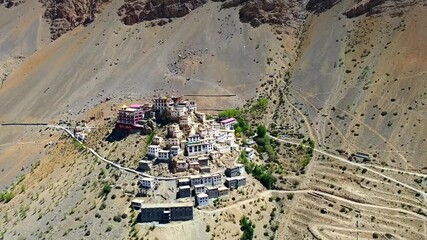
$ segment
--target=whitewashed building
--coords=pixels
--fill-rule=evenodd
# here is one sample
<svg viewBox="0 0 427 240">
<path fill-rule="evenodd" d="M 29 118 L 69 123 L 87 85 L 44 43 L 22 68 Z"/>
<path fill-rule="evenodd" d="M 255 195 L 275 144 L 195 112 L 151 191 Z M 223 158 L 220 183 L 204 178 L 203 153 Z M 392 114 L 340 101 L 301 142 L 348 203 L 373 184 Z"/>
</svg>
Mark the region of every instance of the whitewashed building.
<svg viewBox="0 0 427 240">
<path fill-rule="evenodd" d="M 202 175 L 202 184 L 207 185 L 205 186 L 213 185 L 212 178 L 212 176 L 210 175 Z"/>
<path fill-rule="evenodd" d="M 196 196 L 196 201 L 198 206 L 207 206 L 209 203 L 209 198 L 207 194 L 205 193 L 201 193 L 197 195 Z"/>
<path fill-rule="evenodd" d="M 221 174 L 213 174 L 212 177 L 212 185 L 220 185 L 222 183 L 221 178 Z"/>
<path fill-rule="evenodd" d="M 196 144 L 187 144 L 187 154 L 190 156 L 205 154 L 208 154 L 214 150 L 213 145 L 214 144 L 208 143 L 200 143 Z"/>
<path fill-rule="evenodd" d="M 149 145 L 148 148 L 148 156 L 153 157 L 158 157 L 158 154 L 161 149 L 159 145 Z"/>
<path fill-rule="evenodd" d="M 171 146 L 179 146 L 180 144 L 180 140 L 177 138 L 170 138 L 166 141 L 168 141 L 168 145 Z"/>
<path fill-rule="evenodd" d="M 159 150 L 158 153 L 158 159 L 161 160 L 169 160 L 170 156 L 170 151 L 168 150 Z"/>
<path fill-rule="evenodd" d="M 198 185 L 194 185 L 194 191 L 196 195 L 202 193 L 206 192 L 205 191 L 205 185 L 201 184 L 196 184 Z"/>
<path fill-rule="evenodd" d="M 202 184 L 202 179 L 201 177 L 196 175 L 197 176 L 190 176 L 190 185 L 193 186 L 197 185 Z"/>
<path fill-rule="evenodd" d="M 150 188 L 154 187 L 154 179 L 150 178 L 142 177 L 144 178 L 140 178 L 140 182 L 142 187 L 145 188 Z"/>
<path fill-rule="evenodd" d="M 200 135 L 196 134 L 196 135 L 189 136 L 187 139 L 187 143 L 190 144 L 194 143 L 198 143 L 202 140 L 201 139 Z"/>
</svg>

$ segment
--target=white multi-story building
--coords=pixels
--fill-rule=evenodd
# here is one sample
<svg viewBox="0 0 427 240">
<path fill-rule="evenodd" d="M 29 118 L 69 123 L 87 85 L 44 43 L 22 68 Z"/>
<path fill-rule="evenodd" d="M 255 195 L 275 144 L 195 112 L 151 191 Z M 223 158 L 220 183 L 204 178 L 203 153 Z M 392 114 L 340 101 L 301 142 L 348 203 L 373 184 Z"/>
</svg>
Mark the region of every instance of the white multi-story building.
<svg viewBox="0 0 427 240">
<path fill-rule="evenodd" d="M 189 136 L 187 139 L 187 143 L 189 144 L 202 142 L 201 141 L 200 135 L 196 134 L 196 135 Z"/>
<path fill-rule="evenodd" d="M 168 150 L 159 150 L 158 153 L 158 159 L 161 160 L 169 160 L 170 151 Z"/>
<path fill-rule="evenodd" d="M 199 176 L 190 176 L 190 185 L 193 186 L 197 185 L 202 184 L 202 178 Z"/>
<path fill-rule="evenodd" d="M 208 143 L 200 143 L 196 144 L 187 144 L 187 154 L 190 156 L 205 154 L 208 154 L 214 150 L 213 145 L 214 144 Z"/>
<path fill-rule="evenodd" d="M 154 179 L 150 178 L 148 178 L 142 177 L 144 178 L 140 178 L 140 182 L 142 187 L 145 188 L 150 188 L 154 187 Z"/>
<path fill-rule="evenodd" d="M 212 185 L 219 185 L 223 182 L 221 180 L 221 175 L 219 174 L 213 174 L 212 177 Z"/>
<path fill-rule="evenodd" d="M 202 178 L 202 184 L 207 185 L 205 186 L 213 185 L 212 178 L 212 176 L 210 175 L 203 175 Z"/>
<path fill-rule="evenodd" d="M 148 156 L 152 157 L 156 157 L 160 156 L 158 154 L 161 149 L 159 145 L 149 145 L 148 148 Z"/>
<path fill-rule="evenodd" d="M 201 194 L 199 193 L 204 193 L 205 191 L 205 185 L 201 184 L 196 184 L 198 185 L 194 185 L 194 191 L 196 195 Z"/>
<path fill-rule="evenodd" d="M 171 146 L 179 146 L 180 144 L 180 140 L 177 138 L 170 138 L 166 141 L 168 141 L 168 145 Z"/>
<path fill-rule="evenodd" d="M 205 186 L 213 186 L 218 185 L 222 183 L 221 179 L 221 175 L 219 174 L 213 174 L 211 175 L 203 175 L 201 176 L 202 182 Z"/>
<path fill-rule="evenodd" d="M 205 193 L 201 193 L 197 195 L 196 196 L 197 205 L 199 206 L 207 206 L 209 203 L 209 198 L 207 194 Z"/>
</svg>

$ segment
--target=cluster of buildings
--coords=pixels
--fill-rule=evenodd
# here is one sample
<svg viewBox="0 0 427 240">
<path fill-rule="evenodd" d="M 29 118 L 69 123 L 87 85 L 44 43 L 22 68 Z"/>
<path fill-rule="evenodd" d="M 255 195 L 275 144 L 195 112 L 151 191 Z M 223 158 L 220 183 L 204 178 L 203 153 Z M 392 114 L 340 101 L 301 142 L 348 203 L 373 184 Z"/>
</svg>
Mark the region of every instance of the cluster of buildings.
<svg viewBox="0 0 427 240">
<path fill-rule="evenodd" d="M 237 189 L 238 187 L 246 185 L 246 177 L 242 176 L 242 174 L 244 171 L 244 167 L 241 163 L 237 165 L 232 167 L 225 170 L 225 180 L 224 182 L 220 174 L 194 175 L 187 178 L 183 178 L 178 180 L 178 198 L 188 198 L 194 196 L 197 206 L 205 206 L 209 204 L 209 199 L 213 199 L 228 195 L 230 189 Z"/>
<path fill-rule="evenodd" d="M 168 119 L 165 131 L 161 132 L 153 137 L 151 143 L 147 149 L 147 157 L 139 162 L 139 170 L 151 170 L 156 161 L 168 163 L 173 172 L 198 172 L 198 174 L 191 175 L 177 179 L 177 198 L 188 202 L 184 203 L 178 203 L 144 204 L 142 200 L 136 199 L 132 201 L 132 207 L 141 211 L 140 222 L 149 222 L 153 221 L 164 222 L 193 219 L 193 201 L 184 200 L 194 198 L 196 206 L 205 206 L 209 204 L 209 200 L 227 196 L 230 190 L 246 185 L 246 178 L 242 174 L 244 167 L 241 163 L 231 167 L 220 173 L 211 173 L 212 162 L 222 159 L 230 153 L 239 152 L 239 146 L 235 141 L 234 127 L 237 123 L 237 119 L 231 118 L 220 121 L 206 120 L 206 114 L 197 112 L 197 104 L 193 101 L 187 101 L 179 97 L 154 97 L 152 104 L 122 106 L 118 113 L 117 124 L 118 128 L 132 129 L 142 127 L 145 120 L 152 118 Z M 154 178 L 142 177 L 138 180 L 143 189 L 152 189 L 158 184 Z M 254 154 L 252 148 L 245 148 L 246 156 L 251 160 Z"/>
<path fill-rule="evenodd" d="M 167 126 L 167 133 L 165 137 L 157 135 L 153 138 L 152 144 L 148 146 L 147 153 L 148 160 L 170 161 L 173 166 L 174 171 L 181 172 L 193 169 L 205 173 L 210 173 L 210 161 L 219 159 L 228 153 L 239 150 L 239 145 L 235 143 L 235 139 L 234 130 L 231 129 L 231 123 L 236 123 L 235 119 L 228 119 L 230 124 L 226 127 L 220 123 L 213 121 L 206 121 L 202 122 L 192 121 L 191 125 L 186 124 L 171 124 Z M 143 169 L 149 169 L 149 164 L 146 159 L 142 161 L 144 165 Z"/>
<path fill-rule="evenodd" d="M 225 170 L 225 180 L 224 182 L 220 173 L 214 174 L 196 175 L 185 178 L 178 179 L 177 183 L 178 189 L 177 198 L 190 198 L 195 197 L 195 206 L 207 206 L 210 199 L 216 199 L 229 194 L 230 189 L 237 189 L 238 187 L 246 185 L 246 177 L 242 176 L 244 169 L 243 165 L 239 164 Z M 193 207 L 194 205 L 192 201 L 171 203 L 145 204 L 143 199 L 137 198 L 131 201 L 131 207 L 140 211 L 139 220 L 141 222 L 154 222 L 167 223 L 171 221 L 178 221 L 193 220 Z M 140 184 L 145 188 L 152 188 L 155 184 L 155 180 L 151 178 L 140 178 Z"/>
<path fill-rule="evenodd" d="M 129 106 L 123 105 L 118 112 L 117 118 L 116 127 L 120 129 L 139 129 L 143 127 L 144 120 L 150 119 L 159 116 L 163 115 L 167 116 L 170 120 L 189 125 L 191 121 L 189 115 L 197 111 L 197 104 L 193 101 L 189 101 L 185 100 L 181 97 L 165 97 L 157 96 L 152 99 L 152 103 L 140 104 L 133 104 Z M 201 113 L 202 117 L 205 115 Z"/>
</svg>

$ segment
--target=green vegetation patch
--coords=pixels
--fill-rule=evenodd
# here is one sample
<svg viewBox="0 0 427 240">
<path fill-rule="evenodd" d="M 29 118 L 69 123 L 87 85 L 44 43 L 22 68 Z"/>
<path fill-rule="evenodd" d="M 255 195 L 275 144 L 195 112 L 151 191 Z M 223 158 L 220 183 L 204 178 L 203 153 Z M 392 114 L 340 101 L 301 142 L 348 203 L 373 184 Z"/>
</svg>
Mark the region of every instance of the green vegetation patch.
<svg viewBox="0 0 427 240">
<path fill-rule="evenodd" d="M 240 223 L 241 229 L 243 232 L 243 233 L 240 239 L 243 240 L 252 240 L 254 236 L 254 231 L 255 225 L 248 217 L 244 216 L 240 219 Z"/>
<path fill-rule="evenodd" d="M 255 179 L 257 179 L 262 185 L 268 189 L 269 189 L 273 188 L 275 183 L 277 182 L 277 178 L 273 175 L 273 171 L 269 168 L 269 165 L 263 164 L 262 165 L 256 164 L 251 162 L 247 159 L 245 150 L 243 150 L 240 155 L 240 161 L 245 167 L 246 172 L 253 175 Z"/>
<path fill-rule="evenodd" d="M 15 195 L 12 191 L 6 190 L 7 191 L 0 192 L 0 202 L 4 202 L 7 203 L 11 201 L 14 197 Z"/>
</svg>

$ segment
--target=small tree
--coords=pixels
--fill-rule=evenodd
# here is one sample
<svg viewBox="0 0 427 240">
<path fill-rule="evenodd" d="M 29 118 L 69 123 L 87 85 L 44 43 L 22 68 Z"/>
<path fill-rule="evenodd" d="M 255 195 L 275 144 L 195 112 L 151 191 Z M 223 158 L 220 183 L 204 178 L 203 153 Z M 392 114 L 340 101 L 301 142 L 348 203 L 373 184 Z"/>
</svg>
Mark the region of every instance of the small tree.
<svg viewBox="0 0 427 240">
<path fill-rule="evenodd" d="M 107 183 L 106 182 L 103 186 L 102 193 L 100 194 L 106 196 L 111 192 L 112 188 L 111 185 Z"/>
<path fill-rule="evenodd" d="M 262 125 L 258 125 L 257 130 L 257 134 L 259 138 L 263 138 L 266 134 L 267 132 L 267 130 L 265 126 L 261 124 Z"/>
<path fill-rule="evenodd" d="M 243 240 L 252 240 L 254 235 L 254 230 L 255 226 L 249 218 L 245 216 L 244 216 L 240 219 L 240 223 L 241 229 L 243 232 L 243 234 L 240 239 Z"/>
</svg>

